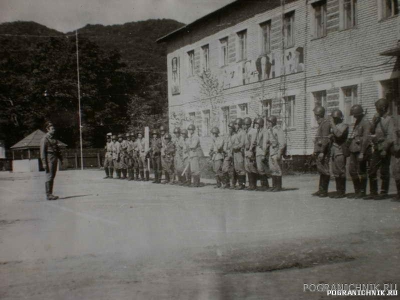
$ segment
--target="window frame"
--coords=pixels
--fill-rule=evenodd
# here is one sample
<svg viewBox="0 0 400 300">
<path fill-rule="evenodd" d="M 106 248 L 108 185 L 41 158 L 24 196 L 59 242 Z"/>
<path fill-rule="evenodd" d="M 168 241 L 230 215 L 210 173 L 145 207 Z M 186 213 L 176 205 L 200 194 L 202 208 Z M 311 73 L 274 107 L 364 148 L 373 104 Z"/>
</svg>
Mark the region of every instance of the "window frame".
<svg viewBox="0 0 400 300">
<path fill-rule="evenodd" d="M 288 128 L 296 128 L 296 95 L 292 95 L 288 96 L 285 96 L 284 99 L 284 103 L 285 109 L 284 113 L 285 127 Z M 290 108 L 290 117 L 286 117 L 287 115 L 288 108 Z"/>
<path fill-rule="evenodd" d="M 201 47 L 202 51 L 202 68 L 205 72 L 206 71 L 210 69 L 209 58 L 210 60 L 210 53 L 209 44 L 207 44 Z"/>
<path fill-rule="evenodd" d="M 236 33 L 237 35 L 237 45 L 238 61 L 242 61 L 247 59 L 247 28 Z"/>
<path fill-rule="evenodd" d="M 313 9 L 313 37 L 316 39 L 325 37 L 327 34 L 327 1 L 325 0 L 321 0 L 311 4 Z M 317 17 L 319 14 L 319 18 Z"/>
<path fill-rule="evenodd" d="M 359 100 L 358 85 L 351 85 L 349 86 L 345 86 L 341 87 L 340 91 L 341 93 L 341 98 L 342 98 L 339 105 L 341 110 L 342 110 L 344 117 L 344 123 L 349 124 L 354 124 L 354 121 L 350 115 L 350 110 L 353 105 L 359 103 Z M 351 100 L 347 101 L 348 96 L 346 96 L 346 91 L 350 91 L 351 95 L 350 94 Z M 347 102 L 351 103 L 348 107 Z M 355 93 L 357 95 L 354 95 L 354 91 Z M 356 101 L 353 100 L 356 99 Z"/>
<path fill-rule="evenodd" d="M 379 19 L 381 20 L 385 20 L 396 16 L 399 15 L 399 5 L 398 0 L 380 0 L 379 3 L 379 7 L 380 15 Z M 391 4 L 392 9 L 390 15 L 387 15 L 388 7 L 387 5 L 388 1 L 392 3 Z"/>
<path fill-rule="evenodd" d="M 348 30 L 354 28 L 356 28 L 358 24 L 358 0 L 340 0 L 340 30 Z M 350 26 L 348 23 L 347 17 L 347 13 L 346 6 L 350 6 L 351 14 Z M 348 4 L 345 3 L 350 3 Z"/>
<path fill-rule="evenodd" d="M 261 39 L 260 51 L 261 55 L 269 54 L 271 51 L 271 36 L 272 22 L 270 19 L 259 24 L 260 28 L 260 41 Z"/>
<path fill-rule="evenodd" d="M 294 10 L 284 14 L 284 22 L 283 26 L 285 27 L 283 29 L 284 33 L 284 48 L 287 49 L 291 48 L 295 46 L 295 10 Z M 290 39 L 289 41 L 288 34 L 288 28 L 290 25 L 290 30 L 291 34 Z"/>
<path fill-rule="evenodd" d="M 203 137 L 207 137 L 211 135 L 210 133 L 211 129 L 211 109 L 206 109 L 202 111 L 202 135 Z M 208 124 L 205 123 L 206 120 L 208 120 Z M 208 118 L 206 117 L 207 115 L 208 113 Z"/>
<path fill-rule="evenodd" d="M 223 67 L 228 65 L 229 63 L 229 39 L 228 37 L 224 37 L 224 38 L 219 39 L 219 44 L 220 42 L 219 49 L 220 53 L 219 57 L 220 67 Z M 226 51 L 222 50 L 225 49 Z"/>
<path fill-rule="evenodd" d="M 249 112 L 249 103 L 245 102 L 247 103 L 241 103 L 237 105 L 238 117 L 239 118 L 243 118 L 248 116 Z"/>
<path fill-rule="evenodd" d="M 187 67 L 188 73 L 188 77 L 193 77 L 195 74 L 195 54 L 194 50 L 191 50 L 187 52 L 188 58 L 188 69 Z"/>
</svg>

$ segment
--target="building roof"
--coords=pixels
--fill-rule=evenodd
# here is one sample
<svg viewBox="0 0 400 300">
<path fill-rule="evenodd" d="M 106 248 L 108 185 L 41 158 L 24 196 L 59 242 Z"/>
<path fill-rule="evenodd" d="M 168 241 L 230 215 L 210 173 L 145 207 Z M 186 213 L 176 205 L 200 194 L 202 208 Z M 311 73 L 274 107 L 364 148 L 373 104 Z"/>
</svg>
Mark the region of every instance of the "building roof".
<svg viewBox="0 0 400 300">
<path fill-rule="evenodd" d="M 20 149 L 25 149 L 40 148 L 40 144 L 41 140 L 45 134 L 44 132 L 38 129 L 11 147 L 11 149 L 15 150 Z M 60 147 L 66 147 L 68 146 L 60 141 L 58 141 Z"/>
<path fill-rule="evenodd" d="M 206 20 L 207 19 L 219 13 L 227 8 L 235 5 L 242 0 L 236 0 L 226 5 L 221 8 L 214 11 L 198 19 L 193 22 L 182 27 L 156 40 L 157 43 L 167 42 L 168 40 L 185 31 L 189 31 L 191 27 Z"/>
</svg>

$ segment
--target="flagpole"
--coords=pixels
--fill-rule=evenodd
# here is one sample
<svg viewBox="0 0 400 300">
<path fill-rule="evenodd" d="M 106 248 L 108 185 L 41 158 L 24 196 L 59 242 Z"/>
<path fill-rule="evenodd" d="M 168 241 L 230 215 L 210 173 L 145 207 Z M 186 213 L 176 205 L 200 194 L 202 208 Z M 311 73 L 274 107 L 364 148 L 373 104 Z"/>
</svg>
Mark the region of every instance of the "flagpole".
<svg viewBox="0 0 400 300">
<path fill-rule="evenodd" d="M 80 147 L 81 165 L 81 170 L 83 170 L 83 156 L 82 129 L 81 107 L 80 85 L 80 81 L 79 64 L 79 56 L 78 37 L 78 33 L 76 29 L 76 54 L 77 60 L 76 58 L 77 66 L 77 77 L 78 97 L 78 105 L 79 119 L 79 123 L 80 143 Z"/>
</svg>

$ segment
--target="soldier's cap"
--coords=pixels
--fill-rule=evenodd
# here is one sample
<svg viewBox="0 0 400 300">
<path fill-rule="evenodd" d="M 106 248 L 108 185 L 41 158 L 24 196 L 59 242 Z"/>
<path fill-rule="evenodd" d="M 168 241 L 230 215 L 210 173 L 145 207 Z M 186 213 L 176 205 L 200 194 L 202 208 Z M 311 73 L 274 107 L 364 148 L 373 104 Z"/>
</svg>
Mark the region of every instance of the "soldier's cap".
<svg viewBox="0 0 400 300">
<path fill-rule="evenodd" d="M 122 134 L 118 134 L 118 138 L 124 138 L 124 135 Z"/>
<path fill-rule="evenodd" d="M 106 136 L 111 138 L 112 137 L 112 133 L 107 133 L 107 135 Z"/>
<path fill-rule="evenodd" d="M 125 136 L 128 137 L 130 136 L 130 133 L 126 133 Z"/>
<path fill-rule="evenodd" d="M 112 139 L 116 139 L 118 137 L 116 135 L 112 135 Z"/>
</svg>

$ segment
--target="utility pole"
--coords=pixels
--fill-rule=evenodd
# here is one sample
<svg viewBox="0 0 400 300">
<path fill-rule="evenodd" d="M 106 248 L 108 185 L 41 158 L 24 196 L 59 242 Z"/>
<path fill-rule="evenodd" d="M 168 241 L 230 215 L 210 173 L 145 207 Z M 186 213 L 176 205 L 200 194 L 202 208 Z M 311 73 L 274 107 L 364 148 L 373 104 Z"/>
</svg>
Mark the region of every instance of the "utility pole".
<svg viewBox="0 0 400 300">
<path fill-rule="evenodd" d="M 81 110 L 81 106 L 80 87 L 80 82 L 79 63 L 79 52 L 78 37 L 78 33 L 76 29 L 76 43 L 77 69 L 77 75 L 78 95 L 78 103 L 79 121 L 79 125 L 80 141 L 80 145 L 81 165 L 81 170 L 83 170 L 83 154 L 82 135 L 82 125 Z"/>
</svg>

